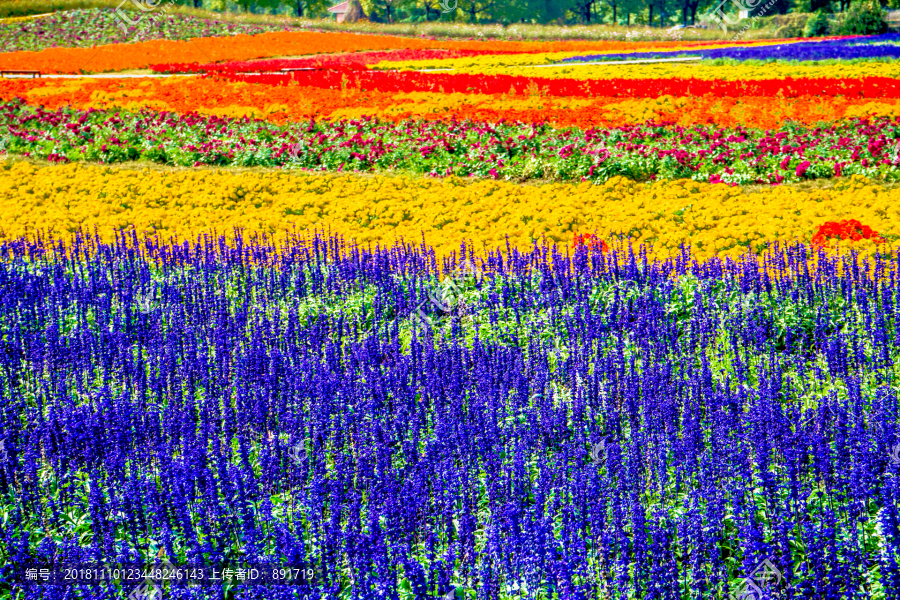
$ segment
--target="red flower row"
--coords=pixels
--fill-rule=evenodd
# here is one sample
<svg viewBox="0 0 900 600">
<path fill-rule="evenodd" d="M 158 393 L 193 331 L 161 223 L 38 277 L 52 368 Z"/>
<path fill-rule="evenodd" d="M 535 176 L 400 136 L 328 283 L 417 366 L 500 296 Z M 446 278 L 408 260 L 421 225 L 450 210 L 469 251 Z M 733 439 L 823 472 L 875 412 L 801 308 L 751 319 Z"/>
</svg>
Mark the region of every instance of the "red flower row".
<svg viewBox="0 0 900 600">
<path fill-rule="evenodd" d="M 881 77 L 867 77 L 854 79 L 800 78 L 740 81 L 708 80 L 689 78 L 577 80 L 573 79 L 551 79 L 520 76 L 353 70 L 345 69 L 301 71 L 286 74 L 245 75 L 233 70 L 219 75 L 227 79 L 274 85 L 284 85 L 292 81 L 304 86 L 335 89 L 358 88 L 362 90 L 397 93 L 426 91 L 443 93 L 518 94 L 538 94 L 561 97 L 609 97 L 654 98 L 666 95 L 686 97 L 699 97 L 710 95 L 717 97 L 789 97 L 815 96 L 832 97 L 900 98 L 900 79 Z"/>
<path fill-rule="evenodd" d="M 817 246 L 822 246 L 826 245 L 828 239 L 836 239 L 857 241 L 863 239 L 873 239 L 876 243 L 880 243 L 884 241 L 871 227 L 863 225 L 857 220 L 850 219 L 838 222 L 827 222 L 820 226 L 818 230 L 811 240 L 812 245 Z"/>
</svg>

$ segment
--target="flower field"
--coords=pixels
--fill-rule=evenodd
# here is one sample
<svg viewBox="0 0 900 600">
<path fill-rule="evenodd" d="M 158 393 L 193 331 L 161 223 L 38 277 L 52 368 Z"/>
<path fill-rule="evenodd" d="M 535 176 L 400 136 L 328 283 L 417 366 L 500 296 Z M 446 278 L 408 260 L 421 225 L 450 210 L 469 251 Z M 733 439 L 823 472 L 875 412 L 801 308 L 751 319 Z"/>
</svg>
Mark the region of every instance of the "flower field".
<svg viewBox="0 0 900 600">
<path fill-rule="evenodd" d="M 195 37 L 188 39 L 155 39 L 125 44 L 104 44 L 91 47 L 50 47 L 39 50 L 0 53 L 0 69 L 36 68 L 48 73 L 102 72 L 146 68 L 159 64 L 243 60 L 283 56 L 401 49 L 492 50 L 504 52 L 548 53 L 593 51 L 610 53 L 626 49 L 661 50 L 717 47 L 721 42 L 628 42 L 596 41 L 574 42 L 566 41 L 548 42 L 451 41 L 340 33 L 275 31 L 253 35 L 242 33 L 228 37 Z"/>
<path fill-rule="evenodd" d="M 900 600 L 900 84 L 897 34 L 778 40 L 641 41 L 491 41 L 314 31 L 275 21 L 254 25 L 176 13 L 130 33 L 112 10 L 95 8 L 0 25 L 16 41 L 0 53 L 0 69 L 41 69 L 41 79 L 0 79 L 0 600 L 68 599 L 563 600 Z"/>
<path fill-rule="evenodd" d="M 146 169 L 117 169 L 77 165 L 36 167 L 22 163 L 0 172 L 0 188 L 10 203 L 0 215 L 7 238 L 17 238 L 42 231 L 69 233 L 85 227 L 111 242 L 118 231 L 132 227 L 145 234 L 191 240 L 209 231 L 229 232 L 238 227 L 275 238 L 296 232 L 317 231 L 346 235 L 365 245 L 425 239 L 443 257 L 459 249 L 459 240 L 476 240 L 481 252 L 505 247 L 508 239 L 517 248 L 530 249 L 534 240 L 570 245 L 574 233 L 587 232 L 648 245 L 649 254 L 661 258 L 680 255 L 682 245 L 689 242 L 698 258 L 743 256 L 748 248 L 757 251 L 771 241 L 789 242 L 814 236 L 822 223 L 854 218 L 893 240 L 892 225 L 900 216 L 900 189 L 883 187 L 859 176 L 845 177 L 834 190 L 795 190 L 784 186 L 747 193 L 736 187 L 683 180 L 639 184 L 617 175 L 601 185 L 546 184 L 525 186 L 503 181 L 448 179 L 377 175 L 368 179 L 339 175 L 236 173 L 208 169 L 176 174 Z M 848 240 L 844 245 L 866 254 L 880 254 L 886 243 Z"/>
<path fill-rule="evenodd" d="M 788 125 L 776 132 L 693 125 L 689 128 L 654 124 L 575 132 L 546 126 L 501 123 L 494 126 L 469 122 L 424 121 L 382 122 L 372 119 L 311 122 L 301 129 L 291 123 L 276 125 L 257 120 L 182 115 L 178 120 L 165 113 L 146 111 L 128 113 L 65 108 L 50 112 L 14 101 L 0 107 L 0 121 L 9 133 L 0 138 L 8 150 L 57 162 L 90 160 L 111 163 L 141 159 L 182 166 L 220 165 L 241 166 L 271 166 L 328 171 L 401 171 L 430 176 L 475 176 L 512 180 L 544 179 L 601 182 L 619 174 L 636 181 L 688 178 L 701 181 L 735 184 L 772 184 L 858 174 L 892 181 L 900 178 L 900 127 L 888 118 L 849 120 L 829 128 Z"/>
</svg>

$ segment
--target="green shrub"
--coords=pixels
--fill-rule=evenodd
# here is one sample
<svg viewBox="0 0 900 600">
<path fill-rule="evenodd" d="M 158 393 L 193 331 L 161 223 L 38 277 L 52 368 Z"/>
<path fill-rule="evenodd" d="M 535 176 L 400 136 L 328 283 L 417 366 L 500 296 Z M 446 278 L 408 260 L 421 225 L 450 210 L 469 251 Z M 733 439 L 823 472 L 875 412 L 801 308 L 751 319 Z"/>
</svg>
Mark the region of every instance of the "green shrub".
<svg viewBox="0 0 900 600">
<path fill-rule="evenodd" d="M 776 30 L 776 38 L 791 38 L 800 37 L 803 30 L 802 27 L 794 24 L 787 24 L 780 27 Z"/>
<path fill-rule="evenodd" d="M 787 38 L 798 37 L 802 35 L 806 23 L 810 15 L 803 13 L 792 13 L 784 15 L 774 15 L 757 17 L 753 19 L 753 29 L 760 28 L 766 30 L 778 38 Z"/>
<path fill-rule="evenodd" d="M 884 33 L 888 30 L 885 12 L 880 5 L 870 0 L 865 1 L 852 4 L 841 23 L 840 33 L 847 35 L 868 35 Z"/>
<path fill-rule="evenodd" d="M 12 18 L 40 14 L 50 13 L 54 11 L 99 8 L 115 8 L 119 4 L 113 0 L 7 0 L 0 3 L 0 18 Z"/>
<path fill-rule="evenodd" d="M 802 30 L 803 26 L 811 15 L 808 13 L 790 13 L 785 15 L 773 15 L 756 17 L 754 20 L 763 25 L 776 29 L 787 25 L 789 26 L 798 27 Z"/>
<path fill-rule="evenodd" d="M 816 37 L 828 35 L 829 31 L 829 24 L 828 19 L 825 13 L 820 11 L 812 15 L 807 21 L 803 33 L 804 37 Z"/>
</svg>

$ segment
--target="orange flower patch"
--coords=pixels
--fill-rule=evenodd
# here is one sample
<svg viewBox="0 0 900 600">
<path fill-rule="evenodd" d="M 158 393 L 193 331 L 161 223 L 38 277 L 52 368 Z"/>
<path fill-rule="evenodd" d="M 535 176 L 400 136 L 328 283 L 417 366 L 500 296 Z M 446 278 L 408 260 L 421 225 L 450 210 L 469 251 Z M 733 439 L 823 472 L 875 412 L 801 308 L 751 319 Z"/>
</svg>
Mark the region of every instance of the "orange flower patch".
<svg viewBox="0 0 900 600">
<path fill-rule="evenodd" d="M 535 95 L 479 94 L 444 94 L 432 92 L 399 93 L 367 91 L 356 88 L 341 90 L 293 85 L 277 86 L 191 77 L 175 77 L 163 79 L 0 80 L 0 99 L 8 100 L 19 96 L 30 104 L 55 109 L 68 105 L 78 108 L 119 108 L 133 110 L 144 108 L 181 113 L 197 112 L 208 115 L 263 118 L 278 123 L 316 118 L 344 119 L 373 116 L 394 122 L 410 118 L 437 119 L 456 118 L 495 122 L 505 119 L 526 122 L 548 122 L 561 127 L 617 126 L 641 123 L 651 120 L 689 125 L 710 122 L 720 126 L 744 126 L 760 128 L 778 128 L 788 119 L 806 124 L 868 116 L 900 116 L 900 99 L 879 99 L 805 96 L 797 98 L 745 97 L 739 98 L 700 97 L 620 98 L 558 98 Z"/>
<path fill-rule="evenodd" d="M 35 69 L 45 73 L 83 73 L 116 71 L 148 68 L 152 65 L 170 63 L 208 63 L 222 61 L 237 61 L 280 56 L 297 56 L 370 50 L 409 49 L 442 49 L 538 53 L 551 52 L 582 52 L 606 53 L 670 48 L 705 47 L 735 44 L 728 42 L 682 42 L 676 41 L 652 42 L 580 41 L 534 42 L 428 40 L 395 36 L 366 35 L 338 32 L 331 33 L 286 31 L 226 37 L 197 38 L 186 41 L 156 40 L 130 44 L 105 45 L 89 48 L 50 48 L 36 52 L 16 52 L 0 54 L 0 69 Z"/>
</svg>

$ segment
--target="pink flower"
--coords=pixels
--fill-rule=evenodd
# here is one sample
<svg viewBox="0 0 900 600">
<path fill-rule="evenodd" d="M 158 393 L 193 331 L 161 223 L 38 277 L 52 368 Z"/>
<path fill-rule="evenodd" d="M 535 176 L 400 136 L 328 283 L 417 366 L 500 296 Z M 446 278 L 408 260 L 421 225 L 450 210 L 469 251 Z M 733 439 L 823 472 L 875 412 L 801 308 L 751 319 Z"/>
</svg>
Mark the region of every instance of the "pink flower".
<svg viewBox="0 0 900 600">
<path fill-rule="evenodd" d="M 809 161 L 803 161 L 796 167 L 795 174 L 798 177 L 803 177 L 809 168 L 811 164 Z"/>
</svg>

